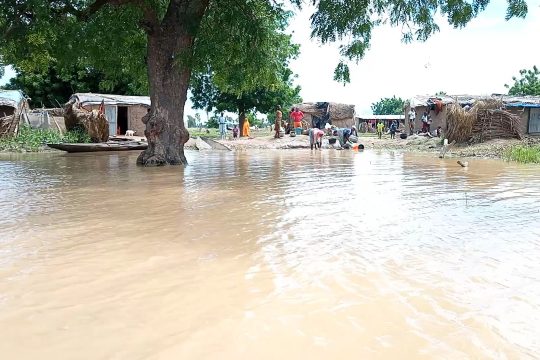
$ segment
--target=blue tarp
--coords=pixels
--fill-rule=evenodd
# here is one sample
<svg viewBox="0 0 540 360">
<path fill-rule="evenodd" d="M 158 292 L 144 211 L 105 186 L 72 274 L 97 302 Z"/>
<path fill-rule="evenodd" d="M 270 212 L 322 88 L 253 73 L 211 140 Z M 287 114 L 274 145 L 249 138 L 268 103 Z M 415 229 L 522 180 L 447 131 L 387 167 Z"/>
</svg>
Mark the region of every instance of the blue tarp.
<svg viewBox="0 0 540 360">
<path fill-rule="evenodd" d="M 0 103 L 11 106 L 16 107 L 18 107 L 19 103 L 24 99 L 24 96 L 22 92 L 18 90 L 0 90 Z"/>
<path fill-rule="evenodd" d="M 505 106 L 508 107 L 517 107 L 534 108 L 540 108 L 540 104 L 528 103 L 506 103 Z"/>
</svg>

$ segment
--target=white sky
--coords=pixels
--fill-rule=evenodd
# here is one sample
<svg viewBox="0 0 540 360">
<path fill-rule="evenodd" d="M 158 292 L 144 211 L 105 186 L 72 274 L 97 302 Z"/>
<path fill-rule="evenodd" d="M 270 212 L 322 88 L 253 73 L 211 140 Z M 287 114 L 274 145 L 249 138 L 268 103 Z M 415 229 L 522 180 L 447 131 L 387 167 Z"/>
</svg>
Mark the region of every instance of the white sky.
<svg viewBox="0 0 540 360">
<path fill-rule="evenodd" d="M 298 75 L 297 82 L 302 88 L 301 95 L 305 101 L 331 101 L 354 104 L 358 114 L 371 114 L 371 104 L 383 97 L 397 96 L 407 99 L 417 94 L 431 94 L 441 90 L 451 94 L 479 94 L 506 93 L 505 83 L 511 84 L 512 76 L 518 75 L 520 69 L 540 65 L 540 49 L 538 38 L 540 31 L 540 0 L 528 0 L 529 12 L 526 19 L 513 19 L 505 22 L 506 0 L 492 0 L 487 9 L 462 30 L 452 29 L 443 18 L 438 23 L 442 30 L 423 43 L 402 44 L 400 29 L 382 26 L 373 31 L 371 45 L 364 59 L 357 64 L 351 64 L 351 83 L 345 86 L 333 81 L 333 71 L 339 59 L 337 45 L 321 45 L 310 39 L 309 9 L 305 9 L 293 19 L 290 29 L 293 34 L 293 41 L 301 45 L 301 55 L 292 64 L 293 71 Z M 194 114 L 189 101 L 186 105 L 186 114 Z M 14 73 L 8 70 L 0 85 Z M 204 120 L 207 116 L 201 112 Z"/>
</svg>

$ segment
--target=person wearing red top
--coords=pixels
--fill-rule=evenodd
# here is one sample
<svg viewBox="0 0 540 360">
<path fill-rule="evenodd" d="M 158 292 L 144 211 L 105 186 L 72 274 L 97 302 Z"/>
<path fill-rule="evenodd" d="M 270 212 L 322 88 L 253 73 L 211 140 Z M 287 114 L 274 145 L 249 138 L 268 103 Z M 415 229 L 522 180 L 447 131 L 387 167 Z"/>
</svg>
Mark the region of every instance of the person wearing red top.
<svg viewBox="0 0 540 360">
<path fill-rule="evenodd" d="M 303 112 L 301 111 L 296 107 L 292 113 L 291 112 L 291 117 L 293 121 L 294 125 L 294 128 L 301 128 L 302 126 L 301 122 L 304 116 Z"/>
</svg>

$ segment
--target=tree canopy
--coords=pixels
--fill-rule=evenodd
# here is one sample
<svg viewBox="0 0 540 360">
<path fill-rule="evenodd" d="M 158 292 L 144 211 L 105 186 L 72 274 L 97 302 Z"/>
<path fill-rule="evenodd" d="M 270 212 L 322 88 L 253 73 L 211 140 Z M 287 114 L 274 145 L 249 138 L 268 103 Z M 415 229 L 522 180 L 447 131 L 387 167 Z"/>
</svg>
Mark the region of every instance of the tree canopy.
<svg viewBox="0 0 540 360">
<path fill-rule="evenodd" d="M 384 98 L 375 103 L 373 103 L 371 107 L 374 115 L 394 115 L 403 114 L 404 108 L 405 103 L 403 99 L 394 97 L 390 98 Z"/>
<path fill-rule="evenodd" d="M 272 78 L 271 66 L 260 67 L 264 59 L 271 61 L 271 55 L 255 51 L 269 40 L 268 22 L 285 21 L 290 14 L 283 9 L 288 3 L 265 0 L 256 1 L 234 0 L 34 0 L 3 0 L 0 4 L 0 55 L 3 63 L 15 65 L 23 71 L 36 68 L 46 71 L 51 62 L 62 62 L 88 64 L 116 79 L 120 79 L 129 71 L 134 76 L 145 76 L 146 33 L 156 24 L 162 23 L 174 7 L 200 6 L 204 9 L 201 23 L 191 25 L 196 35 L 194 54 L 179 54 L 196 68 L 211 63 L 216 73 L 215 79 L 223 85 L 236 75 L 223 70 L 240 63 L 251 67 L 253 76 L 243 81 L 243 86 L 234 91 L 251 90 L 262 80 Z M 433 18 L 436 13 L 442 14 L 452 26 L 460 29 L 487 7 L 489 0 L 412 2 L 393 0 L 348 1 L 314 0 L 311 18 L 312 36 L 324 43 L 339 42 L 341 59 L 335 71 L 336 79 L 349 81 L 349 73 L 346 60 L 360 60 L 369 48 L 373 28 L 384 23 L 403 27 L 402 41 L 425 40 L 440 29 Z M 528 8 L 525 0 L 509 0 L 505 19 L 526 16 Z M 290 0 L 289 4 L 301 9 L 301 0 Z"/>
<path fill-rule="evenodd" d="M 508 95 L 535 95 L 540 96 L 540 70 L 534 65 L 532 69 L 524 69 L 520 70 L 520 78 L 513 77 L 514 84 L 510 86 L 506 84 L 505 87 L 509 88 Z"/>
<path fill-rule="evenodd" d="M 130 82 L 128 77 L 112 81 L 106 77 L 103 73 L 92 68 L 71 66 L 69 68 L 59 69 L 52 64 L 45 72 L 33 70 L 29 71 L 18 71 L 16 76 L 10 80 L 11 81 L 2 88 L 22 90 L 26 96 L 30 97 L 30 105 L 33 107 L 58 107 L 64 104 L 74 92 L 92 92 L 96 93 L 103 92 L 126 95 L 142 95 L 147 94 L 146 83 L 142 84 L 137 83 L 137 80 Z"/>
</svg>

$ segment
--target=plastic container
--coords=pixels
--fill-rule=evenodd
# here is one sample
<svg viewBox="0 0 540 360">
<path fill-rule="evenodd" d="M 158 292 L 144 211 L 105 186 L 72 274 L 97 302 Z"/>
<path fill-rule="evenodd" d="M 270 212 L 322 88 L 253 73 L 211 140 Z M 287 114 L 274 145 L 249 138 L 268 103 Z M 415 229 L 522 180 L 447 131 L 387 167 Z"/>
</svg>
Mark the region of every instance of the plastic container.
<svg viewBox="0 0 540 360">
<path fill-rule="evenodd" d="M 295 128 L 295 134 L 297 135 L 301 135 L 302 133 L 302 128 Z"/>
</svg>

